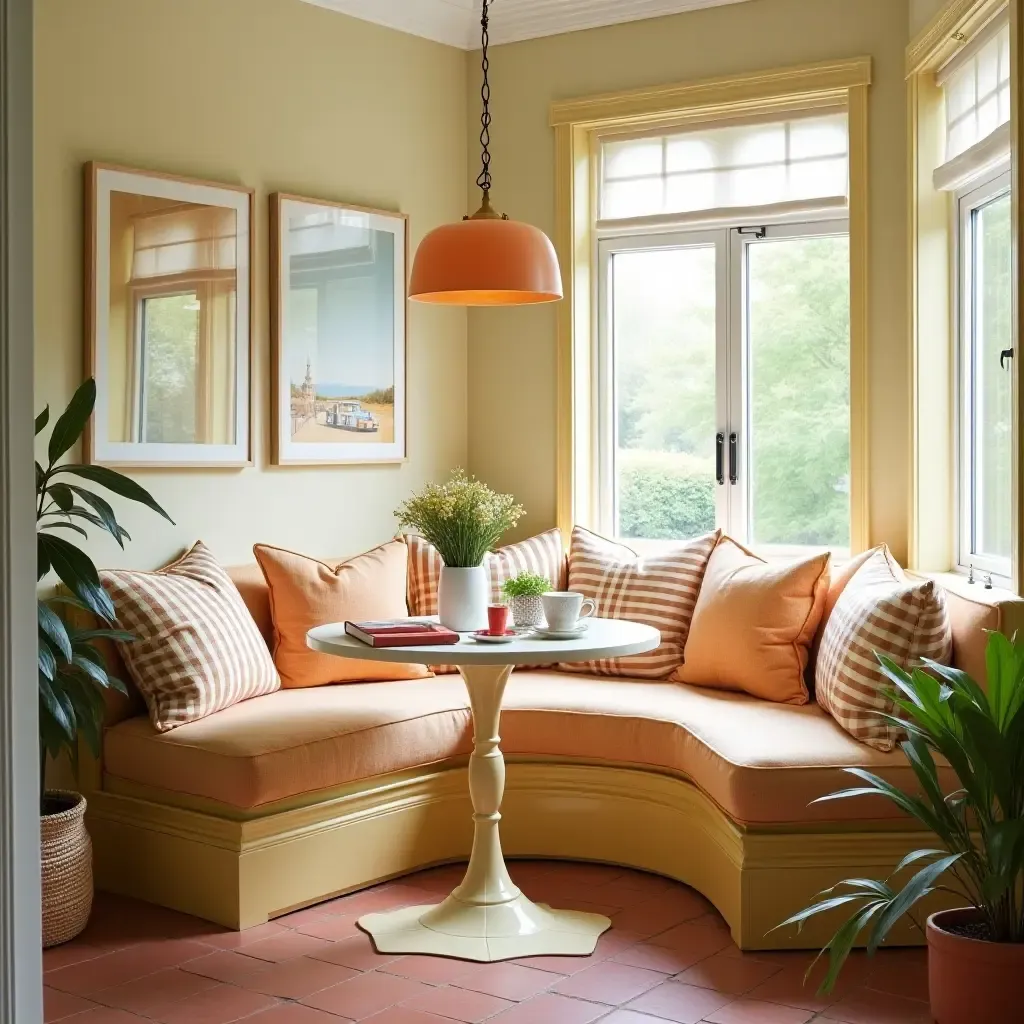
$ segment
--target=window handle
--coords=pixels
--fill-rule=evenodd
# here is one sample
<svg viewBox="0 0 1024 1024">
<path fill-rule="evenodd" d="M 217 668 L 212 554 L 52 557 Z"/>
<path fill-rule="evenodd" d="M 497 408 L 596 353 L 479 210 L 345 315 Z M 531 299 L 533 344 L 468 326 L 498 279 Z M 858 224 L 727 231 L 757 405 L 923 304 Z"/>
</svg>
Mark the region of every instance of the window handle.
<svg viewBox="0 0 1024 1024">
<path fill-rule="evenodd" d="M 1005 360 L 1014 358 L 1014 349 L 1012 348 L 1001 351 L 1000 356 L 1000 365 L 1001 369 L 1006 369 Z"/>
<path fill-rule="evenodd" d="M 724 465 L 724 455 L 725 433 L 719 432 L 716 436 L 716 474 L 717 482 L 720 486 L 725 484 Z"/>
<path fill-rule="evenodd" d="M 736 433 L 732 432 L 729 437 L 729 475 L 730 483 L 734 485 L 738 482 L 738 437 Z"/>
</svg>

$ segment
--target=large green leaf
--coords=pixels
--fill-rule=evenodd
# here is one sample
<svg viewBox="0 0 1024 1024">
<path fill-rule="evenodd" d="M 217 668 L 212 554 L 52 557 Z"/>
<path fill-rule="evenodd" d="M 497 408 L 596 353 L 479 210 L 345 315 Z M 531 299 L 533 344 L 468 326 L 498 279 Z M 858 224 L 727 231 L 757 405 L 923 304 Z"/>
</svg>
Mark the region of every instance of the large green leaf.
<svg viewBox="0 0 1024 1024">
<path fill-rule="evenodd" d="M 47 493 L 62 512 L 66 512 L 74 506 L 74 497 L 70 488 L 67 484 L 59 483 L 55 483 L 47 488 Z"/>
<path fill-rule="evenodd" d="M 73 484 L 67 485 L 72 492 L 93 509 L 97 522 L 112 535 L 123 549 L 123 539 L 130 539 L 126 531 L 118 524 L 113 508 L 105 499 L 83 487 Z"/>
<path fill-rule="evenodd" d="M 58 419 L 53 428 L 48 445 L 48 455 L 51 466 L 59 460 L 79 439 L 94 408 L 96 396 L 96 386 L 93 378 L 88 378 L 77 390 L 65 410 Z"/>
<path fill-rule="evenodd" d="M 97 571 L 91 559 L 78 548 L 61 538 L 44 533 L 38 533 L 37 540 L 40 552 L 40 562 L 45 557 L 64 584 L 96 614 L 108 621 L 113 621 L 115 614 L 111 600 L 100 584 Z"/>
<path fill-rule="evenodd" d="M 35 427 L 34 431 L 35 437 L 39 435 L 49 422 L 49 404 L 35 417 Z"/>
<path fill-rule="evenodd" d="M 39 644 L 38 651 L 38 669 L 41 677 L 51 681 L 55 678 L 57 667 L 57 661 L 53 651 L 48 644 L 44 642 Z"/>
<path fill-rule="evenodd" d="M 52 643 L 62 655 L 65 661 L 70 661 L 72 657 L 72 644 L 64 623 L 58 615 L 43 601 L 37 601 L 39 628 Z"/>
<path fill-rule="evenodd" d="M 54 687 L 49 680 L 41 676 L 39 680 L 39 688 L 41 704 L 41 709 L 49 715 L 68 741 L 73 742 L 76 735 L 76 725 L 72 705 L 60 688 Z"/>
<path fill-rule="evenodd" d="M 124 498 L 146 505 L 172 523 L 173 521 L 166 511 L 156 502 L 148 492 L 132 479 L 106 467 L 70 464 L 57 467 L 55 473 L 69 473 L 97 484 Z"/>
</svg>

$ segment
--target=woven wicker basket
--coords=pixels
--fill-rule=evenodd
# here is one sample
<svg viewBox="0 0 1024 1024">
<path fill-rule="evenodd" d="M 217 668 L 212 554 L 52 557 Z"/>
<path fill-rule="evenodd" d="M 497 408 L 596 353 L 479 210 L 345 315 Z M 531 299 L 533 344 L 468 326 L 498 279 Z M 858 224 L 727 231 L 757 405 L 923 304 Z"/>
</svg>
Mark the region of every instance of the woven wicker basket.
<svg viewBox="0 0 1024 1024">
<path fill-rule="evenodd" d="M 80 794 L 64 791 L 47 791 L 47 797 L 73 802 L 66 811 L 41 816 L 42 933 L 44 949 L 73 939 L 85 928 L 91 912 L 93 897 L 92 854 L 91 841 L 84 823 L 86 800 Z"/>
</svg>

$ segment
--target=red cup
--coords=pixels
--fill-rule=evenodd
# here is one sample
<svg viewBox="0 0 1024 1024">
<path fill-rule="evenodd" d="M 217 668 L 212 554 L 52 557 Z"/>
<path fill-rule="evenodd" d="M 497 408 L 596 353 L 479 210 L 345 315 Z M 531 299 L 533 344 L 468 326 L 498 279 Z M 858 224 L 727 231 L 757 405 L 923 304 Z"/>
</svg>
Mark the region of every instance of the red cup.
<svg viewBox="0 0 1024 1024">
<path fill-rule="evenodd" d="M 501 604 L 493 604 L 488 606 L 488 621 L 489 627 L 488 632 L 492 635 L 502 636 L 506 634 L 508 626 L 508 619 L 509 609 L 507 605 Z"/>
</svg>

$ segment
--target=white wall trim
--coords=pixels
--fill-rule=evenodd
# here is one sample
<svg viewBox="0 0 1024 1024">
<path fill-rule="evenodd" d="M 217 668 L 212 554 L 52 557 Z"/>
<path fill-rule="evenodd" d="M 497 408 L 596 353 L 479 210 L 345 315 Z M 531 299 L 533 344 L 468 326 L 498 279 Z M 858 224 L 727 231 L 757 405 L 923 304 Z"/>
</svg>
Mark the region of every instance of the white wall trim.
<svg viewBox="0 0 1024 1024">
<path fill-rule="evenodd" d="M 495 45 L 743 2 L 747 0 L 499 0 L 492 8 L 490 39 Z M 482 0 L 305 0 L 310 3 L 361 19 L 466 50 L 476 50 L 480 44 L 479 14 Z"/>
<path fill-rule="evenodd" d="M 5 1024 L 36 1024 L 42 1020 L 37 716 L 34 511 L 33 454 L 32 111 L 32 63 L 33 41 L 32 0 L 0 0 L 0 1020 Z"/>
</svg>

